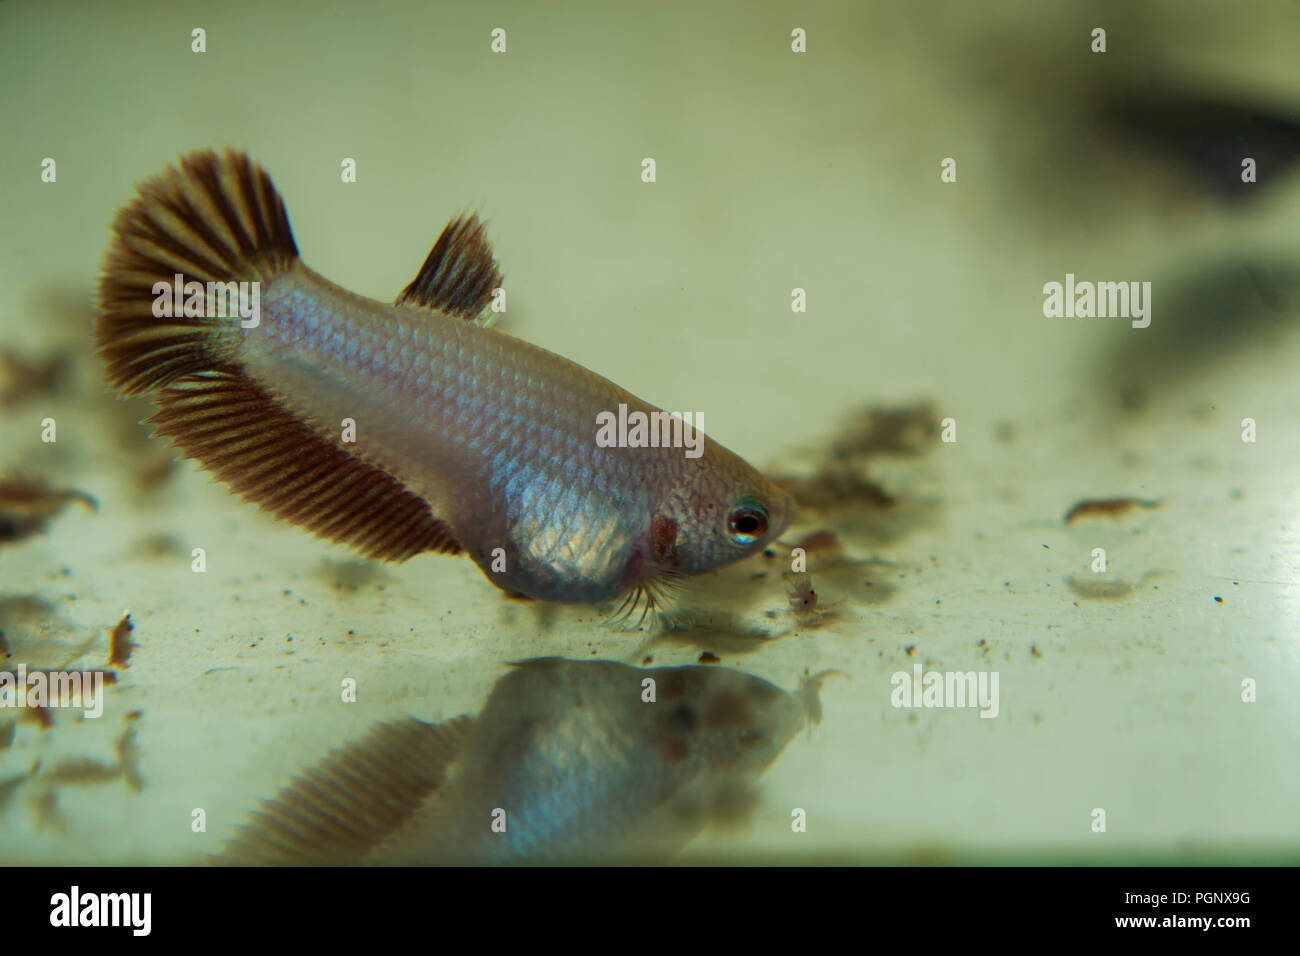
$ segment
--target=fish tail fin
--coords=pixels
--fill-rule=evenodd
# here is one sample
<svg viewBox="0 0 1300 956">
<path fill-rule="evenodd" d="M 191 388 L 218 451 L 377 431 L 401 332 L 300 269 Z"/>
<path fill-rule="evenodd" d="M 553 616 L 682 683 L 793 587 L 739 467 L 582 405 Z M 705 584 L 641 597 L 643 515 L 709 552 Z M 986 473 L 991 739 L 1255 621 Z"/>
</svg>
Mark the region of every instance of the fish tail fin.
<svg viewBox="0 0 1300 956">
<path fill-rule="evenodd" d="M 212 861 L 219 865 L 357 865 L 408 824 L 424 804 L 430 802 L 446 782 L 450 766 L 460 759 L 472 722 L 464 715 L 435 725 L 412 718 L 381 724 L 359 740 L 335 750 L 263 802 Z"/>
<path fill-rule="evenodd" d="M 212 317 L 207 292 L 217 291 L 229 311 L 230 295 L 240 295 L 238 283 L 266 282 L 290 268 L 299 256 L 283 203 L 268 174 L 245 155 L 228 149 L 221 155 L 209 150 L 191 153 L 139 187 L 139 195 L 118 213 L 99 293 L 101 310 L 95 328 L 96 347 L 105 363 L 110 382 L 125 395 L 153 391 L 184 376 L 229 367 L 239 343 L 239 317 Z M 185 309 L 185 283 L 202 283 L 205 309 Z"/>
<path fill-rule="evenodd" d="M 278 399 L 268 386 L 247 376 L 242 361 L 244 294 L 261 304 L 260 286 L 291 269 L 299 257 L 282 200 L 267 173 L 241 152 L 193 152 L 140 186 L 139 195 L 118 214 L 100 288 L 101 308 L 94 333 L 109 381 L 124 395 L 151 393 L 159 409 L 147 422 L 189 457 L 197 460 L 244 498 L 318 536 L 352 545 L 368 557 L 398 561 L 427 550 L 454 553 L 460 549 L 447 525 L 433 516 L 429 505 L 392 476 L 317 432 Z M 176 308 L 189 281 L 203 284 L 202 308 Z M 229 307 L 231 294 L 238 296 L 236 315 Z"/>
</svg>

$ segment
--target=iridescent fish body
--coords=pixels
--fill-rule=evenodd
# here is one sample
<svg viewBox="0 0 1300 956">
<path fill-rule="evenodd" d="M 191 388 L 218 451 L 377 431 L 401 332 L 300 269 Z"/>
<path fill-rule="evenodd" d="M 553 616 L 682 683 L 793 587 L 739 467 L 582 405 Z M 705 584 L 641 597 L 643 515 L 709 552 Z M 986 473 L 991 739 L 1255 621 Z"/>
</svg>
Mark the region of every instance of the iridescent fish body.
<svg viewBox="0 0 1300 956">
<path fill-rule="evenodd" d="M 159 404 L 155 428 L 249 500 L 323 537 L 351 544 L 369 557 L 400 560 L 424 551 L 466 552 L 502 590 L 561 602 L 595 602 L 621 597 L 651 606 L 667 584 L 752 554 L 780 535 L 795 513 L 792 499 L 728 449 L 706 440 L 698 458 L 679 447 L 602 447 L 597 441 L 599 415 L 658 410 L 583 367 L 478 322 L 502 280 L 478 219 L 461 217 L 447 225 L 415 279 L 392 305 L 350 293 L 301 263 L 282 202 L 266 173 L 241 154 L 193 153 L 140 187 L 140 195 L 119 213 L 102 284 L 97 341 L 112 383 L 124 394 L 152 393 Z M 254 282 L 261 312 L 252 320 L 212 315 L 215 290 Z M 180 288 L 204 289 L 193 310 L 181 310 Z M 177 309 L 158 309 L 174 284 Z"/>
<path fill-rule="evenodd" d="M 480 715 L 434 725 L 412 720 L 384 724 L 357 743 L 338 750 L 268 801 L 227 847 L 226 860 L 237 863 L 341 863 L 402 864 L 543 862 L 667 859 L 711 822 L 737 819 L 753 805 L 753 784 L 810 718 L 808 702 L 820 678 L 811 679 L 800 694 L 791 694 L 757 677 L 717 667 L 695 666 L 640 669 L 609 661 L 575 661 L 545 658 L 522 662 L 497 682 Z"/>
</svg>

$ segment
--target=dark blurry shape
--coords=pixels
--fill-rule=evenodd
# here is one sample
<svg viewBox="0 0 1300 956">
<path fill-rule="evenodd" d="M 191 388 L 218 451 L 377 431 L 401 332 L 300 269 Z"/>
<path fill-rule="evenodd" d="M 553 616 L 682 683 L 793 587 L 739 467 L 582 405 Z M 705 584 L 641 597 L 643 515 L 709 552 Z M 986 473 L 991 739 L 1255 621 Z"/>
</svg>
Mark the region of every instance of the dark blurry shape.
<svg viewBox="0 0 1300 956">
<path fill-rule="evenodd" d="M 1099 375 L 1112 384 L 1124 409 L 1135 412 L 1143 410 L 1154 392 L 1191 381 L 1245 348 L 1267 349 L 1276 345 L 1293 329 L 1300 312 L 1300 268 L 1290 260 L 1237 256 L 1189 265 L 1181 279 L 1160 279 L 1153 286 L 1159 305 L 1150 327 L 1118 339 L 1114 347 L 1101 356 Z"/>
<path fill-rule="evenodd" d="M 1066 579 L 1068 585 L 1073 592 L 1083 598 L 1093 600 L 1115 600 L 1129 597 L 1133 592 L 1133 586 L 1125 580 L 1106 574 L 1088 572 L 1074 574 Z"/>
<path fill-rule="evenodd" d="M 0 349 L 0 406 L 14 405 L 30 398 L 55 394 L 60 391 L 70 367 L 69 355 L 65 350 L 41 359 L 27 359 L 11 349 Z"/>
<path fill-rule="evenodd" d="M 794 497 L 804 516 L 830 523 L 835 529 L 823 533 L 833 537 L 881 542 L 891 541 L 932 520 L 937 502 L 914 496 L 898 497 L 871 475 L 879 459 L 886 456 L 918 457 L 939 439 L 939 421 L 933 403 L 925 401 L 903 406 L 865 407 L 849 413 L 829 438 L 806 449 L 801 457 L 809 466 L 774 476 L 774 482 Z M 831 545 L 831 540 L 813 536 L 815 545 Z"/>
<path fill-rule="evenodd" d="M 56 612 L 55 607 L 42 597 L 37 597 L 32 594 L 19 594 L 15 597 L 0 597 L 0 622 L 9 627 L 15 624 L 26 624 L 31 627 L 41 623 L 48 623 Z M 8 643 L 4 646 L 8 650 Z"/>
<path fill-rule="evenodd" d="M 186 554 L 179 539 L 170 534 L 156 533 L 144 537 L 136 541 L 133 550 L 139 554 L 152 558 L 160 559 L 177 557 Z"/>
<path fill-rule="evenodd" d="M 0 596 L 0 625 L 6 636 L 4 647 L 5 657 L 9 656 L 11 647 L 21 647 L 24 641 L 44 636 L 57 625 L 56 618 L 59 612 L 55 605 L 35 595 Z"/>
<path fill-rule="evenodd" d="M 394 579 L 378 562 L 356 559 L 337 561 L 323 559 L 314 573 L 336 591 L 355 592 L 362 588 Z"/>
<path fill-rule="evenodd" d="M 136 730 L 132 727 L 128 726 L 114 743 L 115 752 L 118 759 L 118 768 L 127 787 L 134 792 L 139 793 L 143 788 L 143 780 L 139 767 L 140 752 L 136 740 Z"/>
<path fill-rule="evenodd" d="M 891 454 L 921 454 L 937 438 L 939 429 L 937 414 L 931 402 L 921 402 L 913 405 L 894 407 L 867 407 L 852 413 L 837 432 L 829 446 L 832 458 L 848 459 L 866 455 Z"/>
<path fill-rule="evenodd" d="M 35 772 L 40 763 L 36 763 L 28 772 L 20 773 L 0 779 L 0 815 L 6 811 L 15 793 L 20 786 L 29 780 Z"/>
<path fill-rule="evenodd" d="M 1150 400 L 1150 394 L 1142 384 L 1137 382 L 1127 382 L 1119 390 L 1119 403 L 1127 412 L 1140 413 L 1145 410 Z"/>
<path fill-rule="evenodd" d="M 1103 517 L 1118 517 L 1126 514 L 1135 508 L 1154 509 L 1159 508 L 1162 503 L 1156 500 L 1144 500 L 1135 498 L 1121 497 L 1120 498 L 1083 500 L 1074 505 L 1066 514 L 1064 520 L 1067 525 L 1072 524 L 1081 518 L 1102 516 Z"/>
<path fill-rule="evenodd" d="M 384 725 L 359 742 L 335 752 L 264 805 L 228 846 L 223 863 L 366 863 L 381 864 L 578 862 L 600 859 L 667 859 L 710 822 L 742 815 L 755 780 L 806 722 L 808 701 L 755 677 L 724 668 L 690 666 L 642 669 L 615 662 L 543 658 L 518 663 L 498 681 L 479 716 L 433 725 L 411 720 Z"/>
<path fill-rule="evenodd" d="M 836 558 L 842 555 L 843 547 L 837 535 L 832 531 L 825 529 L 821 529 L 803 536 L 791 547 L 803 549 L 807 554 L 814 554 L 828 558 Z"/>
<path fill-rule="evenodd" d="M 865 476 L 857 465 L 846 462 L 835 462 L 824 465 L 810 477 L 802 478 L 779 476 L 774 479 L 778 485 L 793 495 L 801 507 L 808 507 L 824 511 L 839 508 L 866 508 L 882 510 L 894 507 L 898 502 L 880 484 Z"/>
<path fill-rule="evenodd" d="M 667 626 L 655 633 L 653 643 L 705 649 L 722 656 L 737 656 L 756 652 L 778 636 L 770 630 L 748 624 L 744 615 L 710 606 L 692 606 L 674 610 L 672 617 L 664 619 Z"/>
<path fill-rule="evenodd" d="M 34 315 L 39 315 L 46 326 L 55 332 L 55 337 L 58 341 L 67 343 L 66 348 L 75 356 L 85 355 L 84 346 L 87 330 L 93 323 L 96 313 L 96 294 L 93 287 L 60 281 L 46 284 L 35 293 L 28 304 Z"/>
<path fill-rule="evenodd" d="M 136 473 L 137 490 L 143 494 L 155 491 L 164 485 L 176 472 L 177 460 L 168 455 L 156 454 L 137 468 Z"/>
<path fill-rule="evenodd" d="M 41 776 L 42 783 L 49 785 L 65 785 L 69 784 L 80 785 L 107 783 L 117 780 L 121 775 L 120 767 L 89 758 L 75 757 L 62 760 L 50 770 Z"/>
<path fill-rule="evenodd" d="M 10 477 L 0 481 L 0 544 L 17 541 L 43 530 L 47 522 L 59 514 L 70 502 L 79 501 L 94 511 L 98 506 L 94 499 L 79 491 L 53 489 L 41 479 L 22 477 Z"/>
<path fill-rule="evenodd" d="M 709 651 L 704 651 L 699 656 L 698 663 L 702 665 L 721 663 L 721 658 L 715 654 Z"/>
<path fill-rule="evenodd" d="M 131 640 L 130 636 L 134 629 L 129 612 L 111 629 L 109 641 L 110 645 L 108 662 L 111 666 L 126 668 L 132 651 L 137 645 Z"/>
<path fill-rule="evenodd" d="M 54 720 L 49 708 L 43 705 L 36 705 L 29 703 L 20 711 L 20 717 L 34 723 L 43 730 L 51 728 L 54 724 Z"/>
<path fill-rule="evenodd" d="M 26 802 L 35 817 L 37 830 L 50 828 L 60 833 L 64 832 L 66 828 L 66 822 L 58 807 L 57 792 L 55 788 L 38 788 L 28 795 Z"/>
<path fill-rule="evenodd" d="M 1259 197 L 1270 185 L 1283 181 L 1300 161 L 1300 111 L 1293 107 L 1272 106 L 1248 100 L 1186 90 L 1129 88 L 1101 99 L 1096 106 L 1102 123 L 1109 131 L 1155 152 L 1161 159 L 1180 163 L 1217 196 L 1234 202 Z M 1255 183 L 1243 182 L 1243 161 L 1246 157 L 1255 160 Z"/>
<path fill-rule="evenodd" d="M 140 780 L 137 765 L 138 755 L 134 747 L 134 729 L 128 728 L 115 742 L 116 762 L 111 763 L 85 756 L 74 756 L 61 759 L 49 769 L 42 772 L 38 761 L 26 777 L 31 778 L 33 790 L 27 801 L 38 817 L 38 825 L 61 822 L 57 814 L 57 793 L 66 786 L 95 786 L 115 783 L 120 779 L 133 791 L 140 792 Z"/>
<path fill-rule="evenodd" d="M 6 749 L 11 746 L 16 734 L 16 722 L 13 720 L 8 720 L 0 725 L 0 750 Z"/>
<path fill-rule="evenodd" d="M 823 710 L 820 698 L 821 685 L 827 677 L 837 677 L 848 679 L 847 675 L 837 670 L 827 670 L 811 676 L 807 667 L 804 678 L 801 682 L 798 693 L 808 718 L 809 729 L 820 724 L 823 717 Z"/>
</svg>

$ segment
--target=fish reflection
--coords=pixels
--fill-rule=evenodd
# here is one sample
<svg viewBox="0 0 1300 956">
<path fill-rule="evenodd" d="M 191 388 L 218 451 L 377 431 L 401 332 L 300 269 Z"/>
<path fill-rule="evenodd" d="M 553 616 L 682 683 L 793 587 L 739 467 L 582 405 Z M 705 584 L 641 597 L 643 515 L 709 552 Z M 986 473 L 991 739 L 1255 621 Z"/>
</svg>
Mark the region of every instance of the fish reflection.
<svg viewBox="0 0 1300 956">
<path fill-rule="evenodd" d="M 745 673 L 704 666 L 637 668 L 615 662 L 541 658 L 517 663 L 496 684 L 480 714 L 435 724 L 409 719 L 381 725 L 360 741 L 334 752 L 267 801 L 228 845 L 224 862 L 264 864 L 396 864 L 573 862 L 668 859 L 707 825 L 738 811 L 757 779 L 819 708 L 811 707 L 821 675 L 807 679 L 795 694 Z"/>
</svg>

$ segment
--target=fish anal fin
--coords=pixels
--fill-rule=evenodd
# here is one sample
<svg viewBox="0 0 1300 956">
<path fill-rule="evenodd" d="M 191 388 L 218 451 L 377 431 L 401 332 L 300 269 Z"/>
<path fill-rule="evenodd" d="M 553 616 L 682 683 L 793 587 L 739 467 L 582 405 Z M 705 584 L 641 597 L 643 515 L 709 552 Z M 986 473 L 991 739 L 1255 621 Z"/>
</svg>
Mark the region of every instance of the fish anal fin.
<svg viewBox="0 0 1300 956">
<path fill-rule="evenodd" d="M 426 551 L 454 554 L 462 550 L 447 524 L 434 516 L 427 502 L 387 473 L 324 439 L 260 387 L 232 369 L 190 375 L 161 389 L 156 395 L 159 409 L 147 422 L 176 445 L 185 456 L 196 459 L 248 501 L 321 537 L 350 545 L 369 558 L 398 561 Z"/>
<path fill-rule="evenodd" d="M 237 865 L 355 865 L 398 830 L 446 782 L 448 766 L 458 759 L 472 723 L 469 717 L 461 716 L 435 725 L 412 718 L 380 724 L 356 742 L 334 750 L 263 803 L 227 843 L 218 863 Z"/>
<path fill-rule="evenodd" d="M 415 279 L 406 287 L 396 301 L 398 305 L 410 303 L 436 309 L 448 314 L 472 320 L 477 319 L 490 302 L 495 289 L 500 286 L 502 279 L 481 221 L 474 214 L 460 216 L 448 223 L 433 246 Z"/>
</svg>

